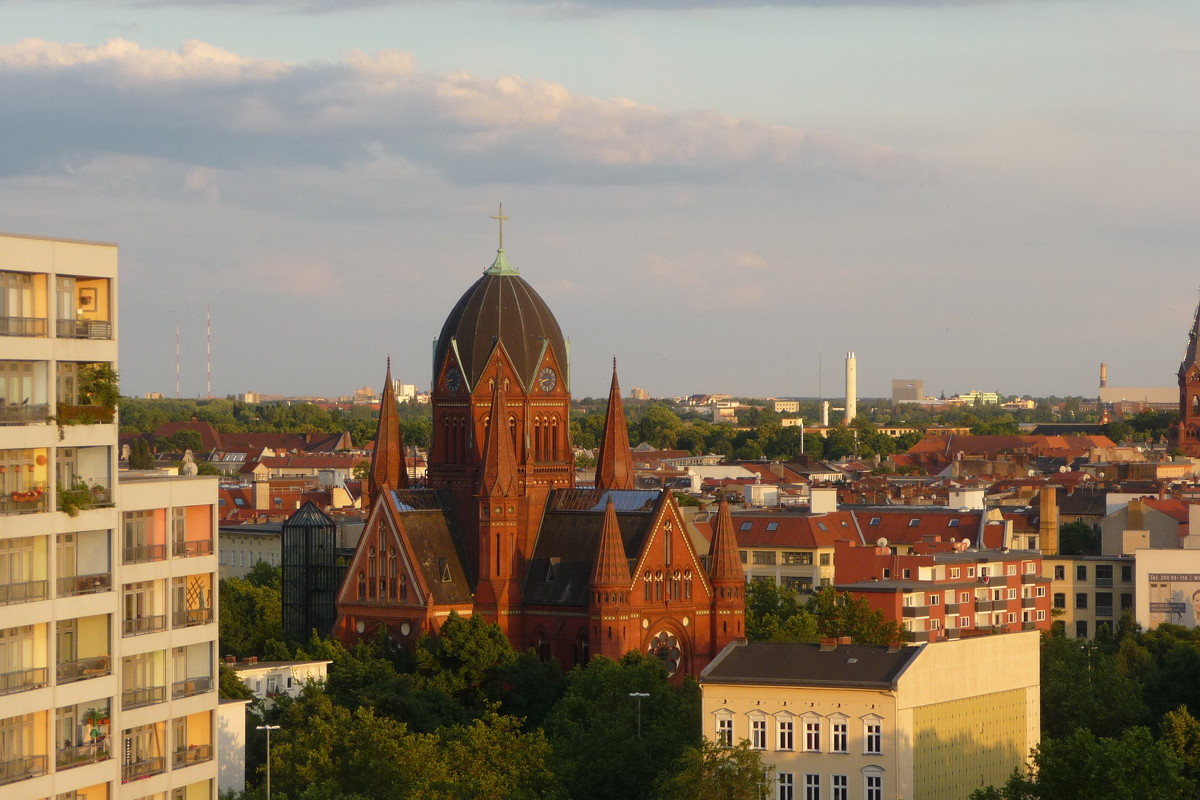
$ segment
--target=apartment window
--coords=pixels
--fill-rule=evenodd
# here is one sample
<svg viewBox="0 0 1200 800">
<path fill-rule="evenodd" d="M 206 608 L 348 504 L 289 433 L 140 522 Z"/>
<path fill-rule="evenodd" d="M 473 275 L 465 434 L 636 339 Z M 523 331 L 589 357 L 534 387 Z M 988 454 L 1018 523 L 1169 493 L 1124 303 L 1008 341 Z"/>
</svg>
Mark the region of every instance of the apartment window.
<svg viewBox="0 0 1200 800">
<path fill-rule="evenodd" d="M 819 566 L 831 566 L 831 553 L 821 553 L 819 556 Z"/>
<path fill-rule="evenodd" d="M 1105 616 L 1109 617 L 1113 616 L 1113 596 L 1111 592 L 1097 592 L 1095 598 L 1095 610 L 1096 616 Z"/>
<path fill-rule="evenodd" d="M 882 800 L 882 775 L 875 773 L 867 773 L 865 776 L 865 800 Z"/>
<path fill-rule="evenodd" d="M 1113 566 L 1100 564 L 1095 566 L 1095 585 L 1101 587 L 1111 587 L 1113 584 Z"/>
<path fill-rule="evenodd" d="M 843 774 L 840 775 L 836 774 L 831 776 L 832 800 L 849 800 L 848 783 L 848 776 Z"/>
<path fill-rule="evenodd" d="M 1052 601 L 1054 608 L 1062 609 L 1066 608 L 1065 593 L 1054 593 Z"/>
<path fill-rule="evenodd" d="M 1075 608 L 1080 609 L 1088 609 L 1088 597 L 1087 593 L 1076 593 L 1075 598 Z"/>
<path fill-rule="evenodd" d="M 790 751 L 794 749 L 794 721 L 790 718 L 778 720 L 777 743 L 777 750 Z"/>
<path fill-rule="evenodd" d="M 805 775 L 805 800 L 820 800 L 820 775 L 810 773 Z"/>
<path fill-rule="evenodd" d="M 1133 568 L 1129 565 L 1122 565 L 1121 570 L 1121 582 L 1132 582 L 1133 578 Z"/>
<path fill-rule="evenodd" d="M 1035 562 L 1024 562 L 1024 574 L 1036 574 L 1036 566 Z"/>
<path fill-rule="evenodd" d="M 1016 564 L 1007 564 L 1006 567 L 1006 575 L 1011 576 L 1017 575 L 1018 567 Z"/>
<path fill-rule="evenodd" d="M 970 616 L 959 616 L 958 619 L 958 628 L 970 628 Z"/>
<path fill-rule="evenodd" d="M 1076 621 L 1075 634 L 1076 638 L 1087 638 L 1088 634 L 1088 623 L 1084 620 Z"/>
<path fill-rule="evenodd" d="M 967 568 L 967 578 L 976 578 L 976 568 L 972 566 Z"/>
<path fill-rule="evenodd" d="M 876 717 L 870 717 L 864 720 L 864 753 L 876 755 L 881 754 L 881 745 L 882 727 L 881 720 Z"/>
<path fill-rule="evenodd" d="M 957 567 L 950 567 L 950 579 L 960 579 L 961 575 L 961 568 Z"/>
<path fill-rule="evenodd" d="M 783 554 L 783 564 L 788 565 L 812 565 L 813 561 L 813 554 L 810 552 L 796 551 L 785 551 Z"/>
<path fill-rule="evenodd" d="M 928 619 L 928 630 L 936 630 L 940 629 L 941 625 L 940 620 L 936 619 Z"/>
<path fill-rule="evenodd" d="M 970 602 L 970 592 L 963 591 L 959 593 L 959 603 L 966 603 Z"/>
<path fill-rule="evenodd" d="M 1040 598 L 1046 596 L 1046 589 L 1044 585 L 1038 585 L 1035 590 L 1035 596 Z"/>
<path fill-rule="evenodd" d="M 753 565 L 776 565 L 776 551 L 753 551 Z"/>
<path fill-rule="evenodd" d="M 820 752 L 820 729 L 821 725 L 819 719 L 810 718 L 805 720 L 804 727 L 805 735 L 804 750 L 810 752 Z"/>
<path fill-rule="evenodd" d="M 778 775 L 778 796 L 779 800 L 794 800 L 794 777 L 792 773 L 780 772 Z"/>
<path fill-rule="evenodd" d="M 1076 580 L 1081 581 L 1087 581 L 1087 569 L 1086 565 L 1076 565 Z"/>
<path fill-rule="evenodd" d="M 1054 568 L 1054 580 L 1065 580 L 1065 566 L 1061 565 L 1056 565 Z"/>
<path fill-rule="evenodd" d="M 742 564 L 747 564 L 747 550 L 740 550 L 739 553 L 740 560 Z"/>
<path fill-rule="evenodd" d="M 1011 624 L 1016 621 L 1016 617 L 1015 612 L 1007 612 L 1007 623 Z"/>
<path fill-rule="evenodd" d="M 932 606 L 936 605 L 940 605 L 941 601 L 941 596 L 934 593 L 930 593 L 928 597 L 928 604 Z"/>
<path fill-rule="evenodd" d="M 1036 617 L 1037 621 L 1044 621 L 1046 618 L 1046 612 L 1043 610 L 1038 610 L 1036 613 Z"/>
<path fill-rule="evenodd" d="M 1132 609 L 1133 607 L 1133 595 L 1130 593 L 1122 593 L 1120 596 L 1120 606 L 1121 610 Z"/>
<path fill-rule="evenodd" d="M 836 718 L 831 721 L 831 745 L 830 750 L 834 753 L 848 753 L 848 721 L 844 718 Z"/>
<path fill-rule="evenodd" d="M 732 746 L 733 738 L 733 719 L 729 716 L 717 717 L 716 726 L 716 737 L 718 745 L 728 747 Z"/>
<path fill-rule="evenodd" d="M 751 748 L 759 750 L 765 750 L 767 745 L 767 724 L 765 719 L 759 718 L 751 719 Z"/>
<path fill-rule="evenodd" d="M 811 577 L 806 577 L 784 576 L 782 579 L 782 585 L 787 589 L 797 592 L 810 593 L 813 587 Z"/>
</svg>

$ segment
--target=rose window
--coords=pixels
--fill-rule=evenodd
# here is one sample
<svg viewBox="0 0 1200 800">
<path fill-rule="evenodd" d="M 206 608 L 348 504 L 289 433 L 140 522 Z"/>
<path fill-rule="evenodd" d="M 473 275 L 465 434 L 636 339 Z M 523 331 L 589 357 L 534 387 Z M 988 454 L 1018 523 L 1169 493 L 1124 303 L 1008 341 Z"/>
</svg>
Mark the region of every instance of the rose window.
<svg viewBox="0 0 1200 800">
<path fill-rule="evenodd" d="M 648 654 L 659 659 L 665 666 L 669 675 L 673 676 L 680 668 L 682 663 L 682 647 L 680 642 L 674 634 L 662 630 L 651 639 L 647 650 Z"/>
</svg>

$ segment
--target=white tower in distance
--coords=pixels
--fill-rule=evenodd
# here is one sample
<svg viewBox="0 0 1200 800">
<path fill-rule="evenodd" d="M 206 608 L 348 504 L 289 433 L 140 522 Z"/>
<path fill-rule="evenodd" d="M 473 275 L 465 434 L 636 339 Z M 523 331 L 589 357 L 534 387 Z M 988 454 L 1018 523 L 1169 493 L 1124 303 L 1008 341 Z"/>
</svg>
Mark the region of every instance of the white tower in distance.
<svg viewBox="0 0 1200 800">
<path fill-rule="evenodd" d="M 857 397 L 856 374 L 856 358 L 854 352 L 848 352 L 846 359 L 845 372 L 846 386 L 844 423 L 848 425 L 856 418 L 856 401 Z"/>
</svg>

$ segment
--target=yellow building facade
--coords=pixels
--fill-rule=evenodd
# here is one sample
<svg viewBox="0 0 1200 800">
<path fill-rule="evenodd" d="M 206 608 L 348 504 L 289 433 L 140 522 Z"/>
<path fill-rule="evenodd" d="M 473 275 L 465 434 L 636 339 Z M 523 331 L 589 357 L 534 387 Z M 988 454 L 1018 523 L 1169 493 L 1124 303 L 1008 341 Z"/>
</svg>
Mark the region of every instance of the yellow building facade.
<svg viewBox="0 0 1200 800">
<path fill-rule="evenodd" d="M 1030 631 L 891 649 L 847 644 L 737 643 L 730 645 L 701 675 L 704 733 L 709 739 L 731 743 L 747 740 L 773 769 L 777 800 L 860 800 L 960 800 L 981 786 L 1002 784 L 1014 768 L 1021 767 L 1040 740 L 1039 633 Z"/>
</svg>

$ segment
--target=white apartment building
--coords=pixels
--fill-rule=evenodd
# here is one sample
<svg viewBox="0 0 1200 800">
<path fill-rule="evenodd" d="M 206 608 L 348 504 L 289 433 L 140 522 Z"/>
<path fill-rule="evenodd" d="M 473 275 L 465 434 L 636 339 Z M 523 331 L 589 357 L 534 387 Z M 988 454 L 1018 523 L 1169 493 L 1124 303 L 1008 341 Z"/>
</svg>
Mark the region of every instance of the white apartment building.
<svg viewBox="0 0 1200 800">
<path fill-rule="evenodd" d="M 117 249 L 115 245 L 0 234 L 0 796 L 7 800 L 215 800 L 217 768 L 215 749 L 216 691 L 215 478 L 145 476 L 117 482 L 118 446 L 112 375 L 117 366 Z"/>
</svg>

